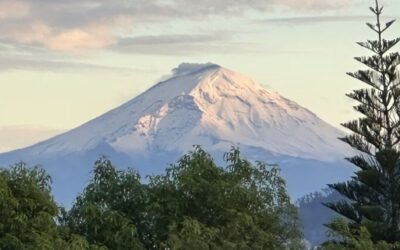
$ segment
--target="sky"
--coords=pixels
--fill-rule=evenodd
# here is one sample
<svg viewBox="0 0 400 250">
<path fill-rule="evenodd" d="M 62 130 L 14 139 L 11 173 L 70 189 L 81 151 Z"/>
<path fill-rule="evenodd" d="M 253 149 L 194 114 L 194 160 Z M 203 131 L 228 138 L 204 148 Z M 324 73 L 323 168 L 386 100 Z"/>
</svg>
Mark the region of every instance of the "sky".
<svg viewBox="0 0 400 250">
<path fill-rule="evenodd" d="M 353 104 L 344 94 L 363 85 L 345 75 L 346 72 L 358 70 L 363 67 L 353 60 L 354 56 L 368 55 L 368 51 L 358 47 L 355 42 L 374 38 L 374 34 L 366 27 L 365 22 L 374 20 L 368 7 L 374 4 L 373 0 L 120 0 L 70 0 L 66 1 L 42 0 L 0 0 L 0 153 L 29 145 L 82 124 L 131 99 L 151 86 L 182 62 L 204 63 L 211 62 L 250 76 L 268 89 L 275 91 L 309 109 L 334 126 L 339 127 L 341 123 L 357 117 L 352 110 Z M 384 18 L 388 20 L 400 17 L 400 1 L 396 0 L 380 1 L 385 5 Z M 386 34 L 389 39 L 400 35 L 400 21 Z"/>
</svg>

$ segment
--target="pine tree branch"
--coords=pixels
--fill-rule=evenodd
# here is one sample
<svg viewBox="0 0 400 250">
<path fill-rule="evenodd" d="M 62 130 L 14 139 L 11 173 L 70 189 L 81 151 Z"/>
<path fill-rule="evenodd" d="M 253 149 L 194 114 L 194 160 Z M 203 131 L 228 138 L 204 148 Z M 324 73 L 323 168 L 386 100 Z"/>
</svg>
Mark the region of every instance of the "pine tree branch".
<svg viewBox="0 0 400 250">
<path fill-rule="evenodd" d="M 339 214 L 354 222 L 359 223 L 361 223 L 362 219 L 362 216 L 359 215 L 356 209 L 350 204 L 346 202 L 340 202 L 336 203 L 322 203 L 322 205 L 329 208 Z M 331 188 L 335 189 L 332 187 L 331 187 Z"/>
<path fill-rule="evenodd" d="M 352 73 L 353 72 L 349 72 L 346 74 L 371 86 L 376 89 L 380 91 L 382 91 L 382 85 L 381 80 L 377 73 L 378 72 L 376 72 L 369 70 L 359 70 L 359 71 Z M 378 80 L 379 78 L 379 82 Z"/>
<path fill-rule="evenodd" d="M 392 24 L 396 22 L 396 20 L 392 20 L 386 23 L 386 27 L 382 30 L 382 33 L 386 31 Z"/>
<path fill-rule="evenodd" d="M 342 141 L 348 144 L 355 149 L 359 151 L 368 155 L 372 156 L 374 155 L 371 151 L 370 146 L 365 143 L 364 142 L 362 137 L 358 135 L 354 134 L 342 138 L 338 138 Z"/>
<path fill-rule="evenodd" d="M 374 109 L 378 112 L 383 113 L 384 111 L 384 107 L 380 106 L 384 104 L 381 104 L 379 99 L 375 98 L 375 92 L 372 91 L 368 89 L 361 89 L 357 90 L 354 90 L 353 93 L 346 94 L 346 96 L 360 103 L 361 104 L 355 107 L 357 107 L 363 105 L 368 108 L 370 108 Z"/>
<path fill-rule="evenodd" d="M 391 49 L 395 46 L 400 42 L 400 38 L 395 38 L 397 39 L 389 40 L 381 39 L 380 43 L 381 47 L 380 52 L 382 55 L 385 54 Z"/>
<path fill-rule="evenodd" d="M 354 57 L 355 60 L 365 65 L 371 69 L 375 71 L 379 72 L 379 57 L 376 55 L 369 57 Z M 370 85 L 372 86 L 380 90 L 377 85 Z"/>
<path fill-rule="evenodd" d="M 367 22 L 366 25 L 371 29 L 377 33 L 379 34 L 380 32 L 376 27 L 376 26 L 372 24 Z"/>
<path fill-rule="evenodd" d="M 375 46 L 374 43 L 376 41 L 369 40 L 366 42 L 357 42 L 357 44 L 371 51 L 376 54 L 380 53 L 378 52 L 380 51 L 377 51 Z"/>
</svg>

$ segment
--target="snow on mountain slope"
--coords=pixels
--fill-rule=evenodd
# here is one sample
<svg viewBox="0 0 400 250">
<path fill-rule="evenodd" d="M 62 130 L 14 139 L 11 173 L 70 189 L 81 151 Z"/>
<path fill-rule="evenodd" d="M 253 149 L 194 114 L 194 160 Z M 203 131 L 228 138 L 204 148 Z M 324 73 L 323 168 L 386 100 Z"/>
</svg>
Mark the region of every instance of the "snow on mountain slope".
<svg viewBox="0 0 400 250">
<path fill-rule="evenodd" d="M 250 146 L 264 149 L 272 154 L 330 161 L 341 159 L 349 149 L 337 139 L 342 133 L 318 118 L 315 114 L 293 102 L 263 88 L 248 77 L 214 64 L 183 64 L 174 70 L 174 74 L 168 79 L 157 84 L 142 94 L 123 105 L 71 131 L 24 150 L 27 154 L 37 156 L 64 155 L 91 150 L 104 143 L 121 153 L 130 154 L 148 154 L 161 149 L 166 151 L 183 152 L 189 149 L 196 143 L 210 150 L 225 150 L 234 145 L 242 147 Z"/>
<path fill-rule="evenodd" d="M 172 75 L 123 105 L 70 131 L 32 146 L 0 155 L 0 166 L 6 166 L 22 160 L 31 164 L 42 164 L 54 179 L 53 192 L 57 200 L 68 206 L 87 183 L 92 164 L 101 155 L 107 155 L 118 166 L 123 168 L 132 166 L 143 175 L 162 172 L 166 167 L 194 145 L 201 145 L 221 164 L 222 153 L 238 145 L 246 158 L 279 164 L 291 198 L 296 199 L 307 193 L 326 187 L 326 184 L 345 180 L 354 170 L 344 163 L 343 158 L 353 151 L 347 146 L 336 138 L 344 135 L 340 131 L 318 118 L 315 114 L 278 94 L 268 91 L 246 76 L 214 64 L 182 64 L 173 70 Z"/>
</svg>

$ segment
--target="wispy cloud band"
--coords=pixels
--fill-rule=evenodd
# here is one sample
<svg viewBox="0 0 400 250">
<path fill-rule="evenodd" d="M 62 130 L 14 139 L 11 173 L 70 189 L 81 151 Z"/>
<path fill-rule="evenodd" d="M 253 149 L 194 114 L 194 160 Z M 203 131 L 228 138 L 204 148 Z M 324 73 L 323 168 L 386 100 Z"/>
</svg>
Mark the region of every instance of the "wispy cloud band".
<svg viewBox="0 0 400 250">
<path fill-rule="evenodd" d="M 80 51 L 113 47 L 117 45 L 124 45 L 126 42 L 124 34 L 131 32 L 135 27 L 148 23 L 163 23 L 169 20 L 200 20 L 205 17 L 216 15 L 228 16 L 233 15 L 242 15 L 248 11 L 267 12 L 279 8 L 300 11 L 319 11 L 340 9 L 351 5 L 354 0 L 219 0 L 169 0 L 159 1 L 137 0 L 118 1 L 100 0 L 74 0 L 64 1 L 42 0 L 0 0 L 0 41 L 11 41 L 15 43 L 39 46 L 52 50 L 63 51 Z"/>
</svg>

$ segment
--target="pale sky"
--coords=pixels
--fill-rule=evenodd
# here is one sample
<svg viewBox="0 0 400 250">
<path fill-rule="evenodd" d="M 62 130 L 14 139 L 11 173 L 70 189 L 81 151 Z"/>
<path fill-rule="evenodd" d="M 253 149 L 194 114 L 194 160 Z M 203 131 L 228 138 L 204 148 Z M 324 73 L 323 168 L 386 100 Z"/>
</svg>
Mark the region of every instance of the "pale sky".
<svg viewBox="0 0 400 250">
<path fill-rule="evenodd" d="M 351 103 L 343 94 L 362 86 L 344 73 L 363 68 L 351 58 L 369 54 L 354 42 L 375 38 L 364 23 L 368 21 L 374 21 L 368 7 L 374 4 L 373 0 L 152 0 L 59 0 L 0 0 L 0 152 L 22 147 L 77 126 L 125 102 L 148 88 L 182 62 L 212 62 L 248 75 L 267 88 L 274 90 L 308 108 L 330 124 L 336 126 L 355 117 Z M 388 19 L 400 17 L 400 0 L 386 0 L 384 16 Z M 389 39 L 400 35 L 400 21 L 386 34 Z"/>
</svg>

